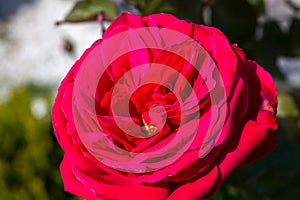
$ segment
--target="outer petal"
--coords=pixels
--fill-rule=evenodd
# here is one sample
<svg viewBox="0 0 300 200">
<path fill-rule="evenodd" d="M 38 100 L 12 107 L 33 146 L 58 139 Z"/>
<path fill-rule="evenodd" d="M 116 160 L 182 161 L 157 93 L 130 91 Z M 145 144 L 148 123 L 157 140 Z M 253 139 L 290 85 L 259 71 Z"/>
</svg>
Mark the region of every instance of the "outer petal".
<svg viewBox="0 0 300 200">
<path fill-rule="evenodd" d="M 152 184 L 134 184 L 134 178 L 128 177 L 130 176 L 125 177 L 112 175 L 107 175 L 99 174 L 101 175 L 93 174 L 89 172 L 85 172 L 79 169 L 72 165 L 72 170 L 76 177 L 80 180 L 83 185 L 93 191 L 104 199 L 107 200 L 138 200 L 142 199 L 147 200 L 164 200 L 169 194 L 169 185 L 163 182 L 159 182 Z"/>
<path fill-rule="evenodd" d="M 185 200 L 196 200 L 203 199 L 213 186 L 216 182 L 218 180 L 219 174 L 218 168 L 219 167 L 215 166 L 206 174 L 201 174 L 197 177 L 190 181 L 185 181 L 181 183 L 179 187 L 175 189 L 175 191 L 166 199 L 169 200 L 176 200 L 180 199 Z"/>
<path fill-rule="evenodd" d="M 249 118 L 257 120 L 262 113 L 269 112 L 269 117 L 274 119 L 270 119 L 270 123 L 268 123 L 268 126 L 273 129 L 277 129 L 277 123 L 273 123 L 274 122 L 275 116 L 277 109 L 277 97 L 276 86 L 271 77 L 269 73 L 268 73 L 260 66 L 253 61 L 248 61 L 246 66 L 248 74 L 249 80 L 249 106 L 247 115 Z"/>
<path fill-rule="evenodd" d="M 232 140 L 222 152 L 216 160 L 216 162 L 219 167 L 220 173 L 221 175 L 217 183 L 210 191 L 207 195 L 208 198 L 214 193 L 229 174 L 234 170 L 240 167 L 242 167 L 256 160 L 274 149 L 277 145 L 276 140 L 276 136 L 273 131 L 269 131 L 265 124 L 259 123 L 251 120 L 249 121 L 240 121 L 235 124 L 237 124 L 236 135 Z"/>
<path fill-rule="evenodd" d="M 177 21 L 180 21 L 177 18 L 170 14 L 163 14 L 165 13 L 159 14 L 154 14 L 147 16 L 137 16 L 131 13 L 125 12 L 113 21 L 106 31 L 106 33 L 108 33 L 112 30 L 116 28 L 117 26 L 124 25 L 130 28 L 150 27 L 152 26 L 165 27 Z"/>
<path fill-rule="evenodd" d="M 71 162 L 67 156 L 64 156 L 64 158 L 60 166 L 60 170 L 61 172 L 65 190 L 69 192 L 84 198 L 91 200 L 102 200 L 102 199 L 99 195 L 97 198 L 97 195 L 89 189 L 85 187 L 77 180 L 72 171 L 71 166 Z"/>
<path fill-rule="evenodd" d="M 120 30 L 130 29 L 146 27 L 165 27 L 177 21 L 179 21 L 179 19 L 178 19 L 172 15 L 168 14 L 155 14 L 147 16 L 137 16 L 131 13 L 125 12 L 113 21 L 105 32 L 103 37 L 106 38 L 107 36 L 111 36 L 120 32 Z"/>
<path fill-rule="evenodd" d="M 111 23 L 104 34 L 108 33 L 112 30 L 116 28 L 116 27 L 120 25 L 124 25 L 130 28 L 137 28 L 144 27 L 143 21 L 141 16 L 137 16 L 133 14 L 126 12 L 124 12 Z"/>
<path fill-rule="evenodd" d="M 148 16 L 144 16 L 150 18 L 156 22 L 159 27 L 166 27 L 175 22 L 179 21 L 179 19 L 174 16 L 170 14 L 162 13 L 158 14 L 153 14 Z"/>
<path fill-rule="evenodd" d="M 68 131 L 68 128 L 72 127 L 71 130 L 74 130 L 74 125 L 70 126 L 71 121 L 69 121 L 73 119 L 72 113 L 72 109 L 69 107 L 72 103 L 72 96 L 69 90 L 69 95 L 65 95 L 66 91 L 71 88 L 77 71 L 81 64 L 85 58 L 93 48 L 97 46 L 101 41 L 99 40 L 92 45 L 91 48 L 87 49 L 80 59 L 76 62 L 69 72 L 66 77 L 62 82 L 58 90 L 58 93 L 53 106 L 52 113 L 52 118 L 54 129 L 55 134 L 58 141 L 61 146 L 66 153 L 70 153 L 71 157 L 79 163 L 85 168 L 95 168 L 94 163 L 93 163 L 85 157 L 80 149 L 79 145 L 75 139 L 78 138 L 77 133 L 73 131 L 71 132 Z M 64 108 L 61 106 L 64 105 Z"/>
</svg>

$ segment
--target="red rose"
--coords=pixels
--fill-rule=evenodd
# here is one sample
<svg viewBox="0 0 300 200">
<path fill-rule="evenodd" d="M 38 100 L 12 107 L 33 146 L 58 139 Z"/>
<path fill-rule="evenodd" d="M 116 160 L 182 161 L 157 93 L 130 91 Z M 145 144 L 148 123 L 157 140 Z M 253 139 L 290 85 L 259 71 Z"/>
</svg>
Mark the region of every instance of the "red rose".
<svg viewBox="0 0 300 200">
<path fill-rule="evenodd" d="M 225 36 L 217 29 L 180 20 L 169 14 L 156 14 L 142 17 L 124 13 L 113 22 L 104 34 L 103 38 L 92 45 L 75 64 L 61 84 L 53 108 L 52 120 L 57 139 L 65 153 L 60 169 L 65 186 L 65 190 L 87 199 L 160 199 L 201 199 L 211 197 L 231 171 L 253 162 L 275 148 L 277 123 L 275 114 L 277 108 L 276 89 L 271 77 L 261 66 L 246 58 L 242 50 L 231 44 Z"/>
</svg>

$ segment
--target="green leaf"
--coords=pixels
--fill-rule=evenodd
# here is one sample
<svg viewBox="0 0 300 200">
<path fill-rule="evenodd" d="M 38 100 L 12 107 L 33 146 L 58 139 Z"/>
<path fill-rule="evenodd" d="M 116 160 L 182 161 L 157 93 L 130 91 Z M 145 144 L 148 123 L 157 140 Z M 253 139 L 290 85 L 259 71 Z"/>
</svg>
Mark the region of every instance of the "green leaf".
<svg viewBox="0 0 300 200">
<path fill-rule="evenodd" d="M 281 92 L 281 93 L 278 94 L 278 109 L 277 116 L 282 118 L 291 117 L 297 117 L 299 116 L 299 112 L 296 104 L 293 98 L 289 94 Z"/>
<path fill-rule="evenodd" d="M 98 14 L 103 13 L 105 18 L 111 20 L 117 17 L 118 16 L 118 12 L 116 7 L 114 3 L 110 0 L 84 0 L 82 1 L 78 1 L 74 6 L 66 17 L 65 16 L 64 22 L 78 22 L 94 20 L 96 19 Z"/>
</svg>

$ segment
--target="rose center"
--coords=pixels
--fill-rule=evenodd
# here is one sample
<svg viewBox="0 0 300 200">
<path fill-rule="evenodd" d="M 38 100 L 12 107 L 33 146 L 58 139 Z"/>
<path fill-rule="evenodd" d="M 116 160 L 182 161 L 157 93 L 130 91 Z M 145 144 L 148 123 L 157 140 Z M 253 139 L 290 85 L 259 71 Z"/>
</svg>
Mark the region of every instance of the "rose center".
<svg viewBox="0 0 300 200">
<path fill-rule="evenodd" d="M 167 116 L 166 111 L 164 107 L 158 104 L 155 104 L 151 106 L 148 112 L 143 112 L 142 115 L 142 123 L 143 121 L 142 131 L 148 135 L 148 136 L 152 136 L 159 132 L 162 129 L 166 122 L 166 118 Z"/>
</svg>

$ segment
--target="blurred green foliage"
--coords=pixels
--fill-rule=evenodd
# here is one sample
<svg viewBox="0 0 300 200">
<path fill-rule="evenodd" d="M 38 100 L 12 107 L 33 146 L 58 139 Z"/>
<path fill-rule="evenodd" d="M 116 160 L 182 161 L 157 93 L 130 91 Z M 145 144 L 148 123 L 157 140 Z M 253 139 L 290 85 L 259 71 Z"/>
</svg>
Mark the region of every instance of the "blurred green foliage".
<svg viewBox="0 0 300 200">
<path fill-rule="evenodd" d="M 59 171 L 59 164 L 62 158 L 62 150 L 58 145 L 54 138 L 50 117 L 50 110 L 53 99 L 49 88 L 43 88 L 32 85 L 15 88 L 6 98 L 1 100 L 0 107 L 0 196 L 0 200 L 38 200 L 77 199 L 77 198 L 63 191 L 63 186 Z"/>
</svg>

